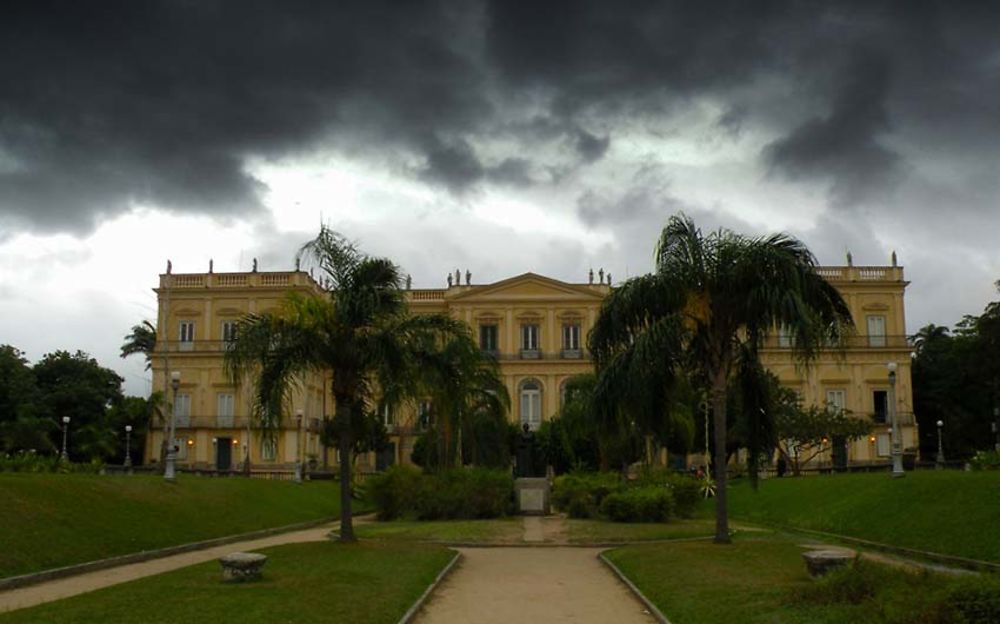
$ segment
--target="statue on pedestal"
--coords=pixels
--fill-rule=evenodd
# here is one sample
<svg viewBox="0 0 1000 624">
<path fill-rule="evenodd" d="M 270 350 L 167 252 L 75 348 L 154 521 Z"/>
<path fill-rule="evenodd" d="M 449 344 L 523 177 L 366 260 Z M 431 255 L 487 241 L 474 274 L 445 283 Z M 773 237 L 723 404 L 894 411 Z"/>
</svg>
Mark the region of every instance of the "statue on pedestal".
<svg viewBox="0 0 1000 624">
<path fill-rule="evenodd" d="M 540 463 L 537 457 L 537 450 L 533 432 L 532 432 L 528 423 L 522 424 L 522 433 L 519 435 L 517 444 L 515 476 L 518 478 L 528 478 L 541 476 L 538 469 Z"/>
</svg>

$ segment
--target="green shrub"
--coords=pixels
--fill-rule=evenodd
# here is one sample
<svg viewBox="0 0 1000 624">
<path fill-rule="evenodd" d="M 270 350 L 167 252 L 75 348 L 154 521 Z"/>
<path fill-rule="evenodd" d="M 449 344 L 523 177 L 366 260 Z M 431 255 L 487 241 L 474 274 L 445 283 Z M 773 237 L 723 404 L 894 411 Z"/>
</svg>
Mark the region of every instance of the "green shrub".
<svg viewBox="0 0 1000 624">
<path fill-rule="evenodd" d="M 701 483 L 692 476 L 667 469 L 660 469 L 642 470 L 635 484 L 641 487 L 665 487 L 670 490 L 674 500 L 674 513 L 679 517 L 688 518 L 693 515 L 701 498 Z"/>
<path fill-rule="evenodd" d="M 566 512 L 573 518 L 595 518 L 605 497 L 614 492 L 621 491 L 624 487 L 621 477 L 616 473 L 597 473 L 575 472 L 555 478 L 552 496 L 552 502 L 556 508 Z"/>
<path fill-rule="evenodd" d="M 1000 452 L 996 451 L 979 451 L 970 459 L 969 463 L 971 468 L 978 471 L 985 470 L 996 470 L 1000 469 Z"/>
<path fill-rule="evenodd" d="M 513 480 L 507 471 L 483 468 L 464 468 L 443 471 L 439 473 L 424 475 L 415 507 L 416 514 L 419 519 L 458 519 L 493 518 L 502 516 L 510 511 L 513 499 Z"/>
<path fill-rule="evenodd" d="M 510 513 L 513 497 L 513 479 L 506 470 L 494 470 L 483 468 L 467 468 L 446 470 L 438 473 L 424 474 L 415 468 L 407 466 L 393 466 L 381 475 L 373 476 L 368 483 L 370 499 L 376 507 L 379 518 L 385 520 L 408 516 L 423 520 L 494 518 Z"/>
<path fill-rule="evenodd" d="M 607 495 L 600 506 L 601 513 L 611 520 L 617 522 L 667 522 L 674 511 L 674 500 L 671 491 L 667 488 L 655 486 L 634 487 Z"/>
<path fill-rule="evenodd" d="M 946 592 L 941 605 L 942 622 L 949 624 L 994 624 L 1000 621 L 1000 583 L 994 577 L 985 576 L 965 578 L 956 581 Z"/>
<path fill-rule="evenodd" d="M 94 460 L 87 463 L 74 463 L 63 461 L 59 455 L 41 455 L 32 450 L 8 454 L 0 454 L 0 472 L 49 473 L 60 473 L 64 474 L 73 473 L 98 474 L 104 469 L 104 463 L 99 460 Z"/>
<path fill-rule="evenodd" d="M 369 499 L 376 506 L 377 516 L 380 520 L 391 520 L 405 515 L 413 510 L 419 493 L 421 481 L 423 476 L 419 469 L 410 466 L 394 465 L 382 473 L 371 477 L 367 480 L 366 488 Z"/>
<path fill-rule="evenodd" d="M 840 604 L 844 603 L 857 604 L 874 597 L 879 587 L 887 585 L 889 580 L 885 578 L 887 570 L 880 566 L 868 564 L 860 560 L 856 560 L 852 565 L 829 572 L 815 582 L 799 591 L 798 595 L 802 600 L 819 604 Z"/>
</svg>

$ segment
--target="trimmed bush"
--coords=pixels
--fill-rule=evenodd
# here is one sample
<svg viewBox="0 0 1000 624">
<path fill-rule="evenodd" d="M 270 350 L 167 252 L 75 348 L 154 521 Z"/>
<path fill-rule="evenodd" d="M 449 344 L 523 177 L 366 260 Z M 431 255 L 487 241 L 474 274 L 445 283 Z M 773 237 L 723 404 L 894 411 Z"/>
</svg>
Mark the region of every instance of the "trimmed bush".
<svg viewBox="0 0 1000 624">
<path fill-rule="evenodd" d="M 701 498 L 701 483 L 692 476 L 667 469 L 643 470 L 635 484 L 642 487 L 665 487 L 670 490 L 674 500 L 674 512 L 678 517 L 687 518 L 692 517 Z"/>
<path fill-rule="evenodd" d="M 633 487 L 622 491 L 609 494 L 605 497 L 600 507 L 601 512 L 610 520 L 617 522 L 667 522 L 674 511 L 674 499 L 670 490 L 663 487 L 647 486 L 645 487 Z"/>
<path fill-rule="evenodd" d="M 380 520 L 390 520 L 398 518 L 413 510 L 421 487 L 421 480 L 423 476 L 419 469 L 409 466 L 395 465 L 388 468 L 385 472 L 371 477 L 367 480 L 366 487 L 369 500 L 376 506 L 377 516 Z"/>
<path fill-rule="evenodd" d="M 946 592 L 941 610 L 942 616 L 941 621 L 956 624 L 991 624 L 1000 622 L 1000 584 L 994 577 L 985 576 L 965 578 L 958 581 Z"/>
<path fill-rule="evenodd" d="M 376 507 L 380 519 L 386 520 L 403 517 L 414 517 L 421 520 L 494 518 L 503 516 L 511 511 L 513 499 L 513 479 L 506 470 L 494 470 L 483 468 L 460 468 L 427 475 L 410 466 L 394 466 L 381 475 L 369 479 L 369 489 L 371 500 Z"/>
<path fill-rule="evenodd" d="M 979 451 L 970 459 L 969 463 L 971 468 L 978 471 L 985 470 L 996 470 L 1000 469 L 1000 452 L 994 451 Z"/>
<path fill-rule="evenodd" d="M 622 490 L 624 485 L 620 476 L 616 473 L 595 473 L 575 472 L 555 478 L 552 496 L 552 503 L 559 509 L 566 512 L 572 518 L 592 518 L 596 517 L 603 501 L 609 494 Z"/>
</svg>

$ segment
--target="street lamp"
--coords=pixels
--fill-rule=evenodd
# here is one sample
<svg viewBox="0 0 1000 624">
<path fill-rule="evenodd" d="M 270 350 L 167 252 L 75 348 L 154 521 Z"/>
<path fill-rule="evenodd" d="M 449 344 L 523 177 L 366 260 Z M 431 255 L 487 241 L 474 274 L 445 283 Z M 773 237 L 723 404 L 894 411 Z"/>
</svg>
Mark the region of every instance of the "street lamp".
<svg viewBox="0 0 1000 624">
<path fill-rule="evenodd" d="M 168 443 L 164 475 L 164 479 L 169 482 L 174 482 L 176 478 L 175 471 L 176 454 L 175 441 L 175 421 L 177 405 L 177 397 L 181 375 L 179 371 L 173 371 L 171 374 L 171 384 L 173 400 L 169 424 Z"/>
<path fill-rule="evenodd" d="M 132 425 L 125 425 L 126 441 L 126 452 L 125 454 L 124 465 L 128 473 L 132 473 L 132 462 L 130 454 L 130 437 L 132 430 Z"/>
<path fill-rule="evenodd" d="M 61 420 L 63 425 L 62 430 L 63 435 L 62 440 L 61 461 L 68 461 L 67 447 L 67 443 L 68 425 L 71 420 L 69 416 L 63 416 Z"/>
<path fill-rule="evenodd" d="M 938 444 L 938 449 L 936 461 L 936 469 L 943 469 L 945 460 L 943 451 L 942 432 L 944 424 L 942 420 L 937 420 Z"/>
<path fill-rule="evenodd" d="M 301 460 L 301 449 L 300 444 L 301 438 L 300 434 L 301 428 L 301 424 L 303 420 L 303 411 L 299 408 L 295 413 L 296 425 L 296 457 L 293 481 L 300 484 L 303 482 L 303 468 Z"/>
<path fill-rule="evenodd" d="M 905 476 L 902 461 L 902 443 L 897 414 L 895 392 L 897 366 L 896 362 L 889 362 L 887 365 L 890 388 L 888 400 L 891 419 L 891 436 L 892 478 L 900 478 Z"/>
</svg>

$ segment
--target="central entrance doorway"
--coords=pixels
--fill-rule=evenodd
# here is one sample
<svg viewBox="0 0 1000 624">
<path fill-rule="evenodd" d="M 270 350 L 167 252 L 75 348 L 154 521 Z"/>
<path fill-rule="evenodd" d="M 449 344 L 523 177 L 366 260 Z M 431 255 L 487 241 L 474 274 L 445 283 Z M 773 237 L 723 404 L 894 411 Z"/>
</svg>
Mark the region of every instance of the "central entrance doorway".
<svg viewBox="0 0 1000 624">
<path fill-rule="evenodd" d="M 219 437 L 215 439 L 216 455 L 216 463 L 215 468 L 219 471 L 227 471 L 231 470 L 232 464 L 232 438 L 226 437 Z"/>
</svg>

